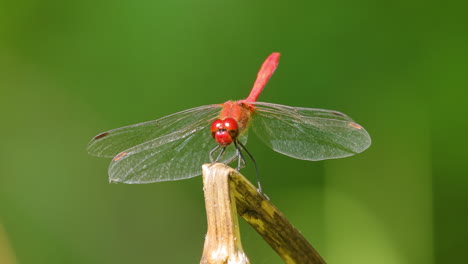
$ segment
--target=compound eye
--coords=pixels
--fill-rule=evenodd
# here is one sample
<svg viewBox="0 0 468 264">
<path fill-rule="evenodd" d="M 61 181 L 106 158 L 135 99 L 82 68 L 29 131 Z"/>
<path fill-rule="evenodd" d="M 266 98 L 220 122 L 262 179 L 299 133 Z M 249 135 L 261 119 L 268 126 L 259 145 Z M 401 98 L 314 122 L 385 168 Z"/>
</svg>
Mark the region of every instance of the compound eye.
<svg viewBox="0 0 468 264">
<path fill-rule="evenodd" d="M 211 128 L 210 129 L 212 133 L 214 133 L 218 131 L 219 130 L 223 129 L 224 125 L 222 120 L 218 119 L 212 122 L 214 123 L 211 124 Z"/>
<path fill-rule="evenodd" d="M 238 126 L 237 121 L 232 118 L 227 118 L 223 120 L 218 119 L 214 121 L 211 125 L 211 129 L 212 137 L 216 140 L 219 145 L 223 146 L 227 146 L 232 143 L 232 141 L 236 140 L 238 133 Z"/>
<path fill-rule="evenodd" d="M 232 118 L 227 118 L 222 121 L 224 126 L 226 130 L 231 131 L 236 131 L 238 130 L 238 126 L 237 121 Z"/>
</svg>

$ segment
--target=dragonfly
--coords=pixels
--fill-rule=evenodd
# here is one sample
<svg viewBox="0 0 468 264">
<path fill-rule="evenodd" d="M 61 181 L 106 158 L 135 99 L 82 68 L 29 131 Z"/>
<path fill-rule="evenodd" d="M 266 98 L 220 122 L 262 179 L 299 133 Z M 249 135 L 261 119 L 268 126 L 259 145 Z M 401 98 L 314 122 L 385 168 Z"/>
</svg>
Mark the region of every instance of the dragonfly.
<svg viewBox="0 0 468 264">
<path fill-rule="evenodd" d="M 295 107 L 256 101 L 278 65 L 280 54 L 274 51 L 262 64 L 250 93 L 246 99 L 196 107 L 176 113 L 151 121 L 118 128 L 98 134 L 89 143 L 87 149 L 90 154 L 95 156 L 112 158 L 108 171 L 110 182 L 118 182 L 134 184 L 148 183 L 186 179 L 201 175 L 201 164 L 219 162 L 228 164 L 237 160 L 238 170 L 246 165 L 242 151 L 246 152 L 255 164 L 253 157 L 245 147 L 248 137 L 248 131 L 253 130 L 260 140 L 276 152 L 298 159 L 314 161 L 347 157 L 362 152 L 370 146 L 371 138 L 365 129 L 346 115 L 337 111 L 311 108 Z"/>
</svg>

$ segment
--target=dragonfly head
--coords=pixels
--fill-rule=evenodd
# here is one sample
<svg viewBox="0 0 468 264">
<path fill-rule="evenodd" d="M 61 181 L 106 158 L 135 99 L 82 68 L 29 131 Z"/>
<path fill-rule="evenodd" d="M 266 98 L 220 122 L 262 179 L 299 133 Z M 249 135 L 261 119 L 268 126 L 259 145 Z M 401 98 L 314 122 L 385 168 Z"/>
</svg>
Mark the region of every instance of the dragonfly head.
<svg viewBox="0 0 468 264">
<path fill-rule="evenodd" d="M 219 119 L 218 119 L 213 122 L 211 126 L 211 130 L 213 138 L 215 139 L 218 144 L 224 147 L 229 145 L 235 140 L 236 140 L 239 132 L 238 125 L 236 121 L 232 118 L 227 118 L 223 120 Z"/>
</svg>

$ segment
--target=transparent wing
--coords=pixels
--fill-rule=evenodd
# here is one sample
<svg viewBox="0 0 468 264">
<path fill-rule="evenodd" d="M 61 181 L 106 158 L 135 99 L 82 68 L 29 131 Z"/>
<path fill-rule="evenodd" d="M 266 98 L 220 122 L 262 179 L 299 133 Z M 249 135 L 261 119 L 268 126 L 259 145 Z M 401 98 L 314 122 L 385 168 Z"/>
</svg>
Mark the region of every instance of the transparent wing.
<svg viewBox="0 0 468 264">
<path fill-rule="evenodd" d="M 188 130 L 195 120 L 207 120 L 211 118 L 213 119 L 219 112 L 222 105 L 207 105 L 190 109 L 169 115 L 159 119 L 115 129 L 101 133 L 93 138 L 89 143 L 87 149 L 89 154 L 101 157 L 113 157 L 125 150 L 148 141 L 182 130 Z"/>
<path fill-rule="evenodd" d="M 210 125 L 213 120 L 204 119 L 197 121 L 185 129 L 180 130 L 133 147 L 117 155 L 112 161 L 109 168 L 110 181 L 116 182 L 133 183 L 147 183 L 185 179 L 201 175 L 201 165 L 210 162 L 209 152 L 218 145 L 212 137 L 210 130 Z M 219 162 L 228 163 L 236 159 L 237 156 L 234 145 L 229 146 Z M 246 143 L 248 133 L 244 133 L 240 138 L 241 142 Z"/>
<path fill-rule="evenodd" d="M 186 110 L 156 120 L 111 130 L 95 136 L 88 145 L 88 152 L 93 155 L 104 157 L 114 157 L 109 168 L 110 181 L 130 183 L 147 183 L 183 179 L 201 175 L 201 165 L 210 162 L 209 152 L 218 145 L 212 137 L 210 127 L 212 122 L 218 117 L 222 104 L 198 107 Z M 234 146 L 229 146 L 219 162 L 228 163 L 236 159 L 236 153 Z M 248 133 L 243 133 L 240 138 L 241 142 L 246 143 Z"/>
<path fill-rule="evenodd" d="M 318 160 L 338 158 L 349 156 L 362 152 L 370 146 L 371 140 L 369 135 L 364 128 L 356 123 L 349 117 L 342 113 L 335 111 L 319 109 L 292 107 L 268 103 L 256 102 L 254 113 L 252 120 L 251 127 L 261 140 L 274 150 L 285 155 L 298 159 L 309 160 Z"/>
</svg>

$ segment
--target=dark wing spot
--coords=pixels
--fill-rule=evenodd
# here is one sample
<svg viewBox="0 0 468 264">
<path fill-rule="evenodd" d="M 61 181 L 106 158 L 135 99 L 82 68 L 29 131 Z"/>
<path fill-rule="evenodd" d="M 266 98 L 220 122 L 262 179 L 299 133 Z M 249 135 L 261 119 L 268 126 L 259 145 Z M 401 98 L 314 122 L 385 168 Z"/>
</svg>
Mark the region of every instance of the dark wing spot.
<svg viewBox="0 0 468 264">
<path fill-rule="evenodd" d="M 102 133 L 94 137 L 95 140 L 99 139 L 108 135 L 110 134 L 107 132 L 103 132 L 105 133 Z"/>
<path fill-rule="evenodd" d="M 363 127 L 353 122 L 350 122 L 348 125 L 354 128 L 359 129 L 363 129 Z"/>
<path fill-rule="evenodd" d="M 344 117 L 346 116 L 342 113 L 334 111 L 330 112 L 335 115 Z"/>
<path fill-rule="evenodd" d="M 119 154 L 113 158 L 113 161 L 117 162 L 118 161 L 128 154 L 127 152 L 123 152 Z"/>
</svg>

